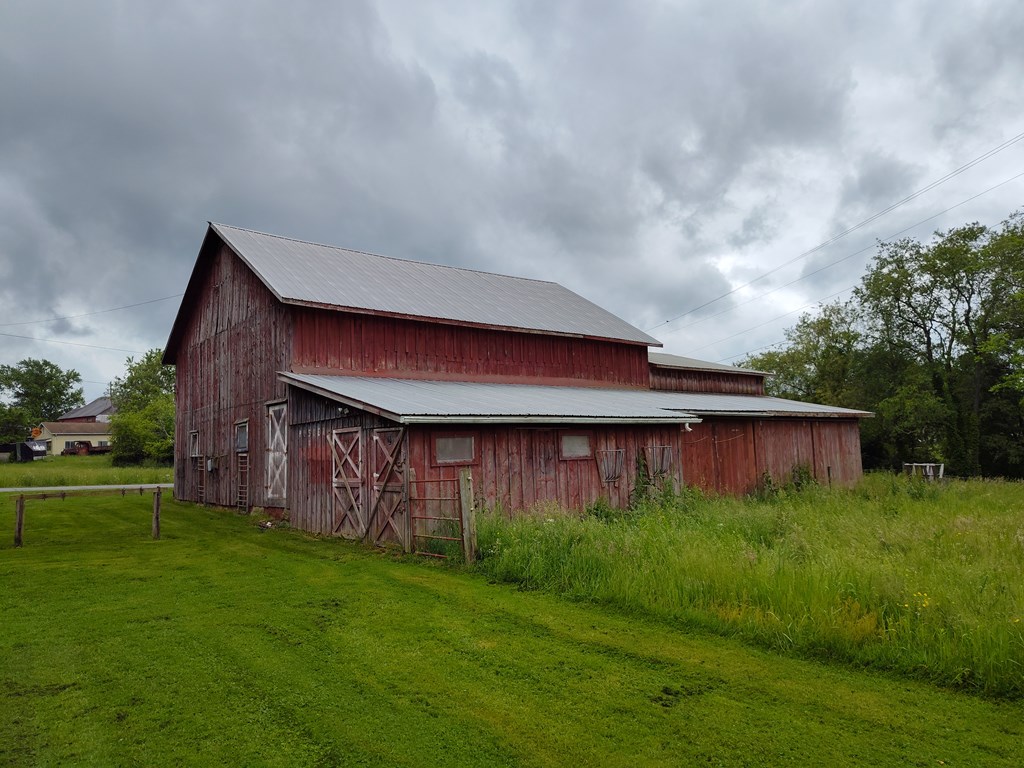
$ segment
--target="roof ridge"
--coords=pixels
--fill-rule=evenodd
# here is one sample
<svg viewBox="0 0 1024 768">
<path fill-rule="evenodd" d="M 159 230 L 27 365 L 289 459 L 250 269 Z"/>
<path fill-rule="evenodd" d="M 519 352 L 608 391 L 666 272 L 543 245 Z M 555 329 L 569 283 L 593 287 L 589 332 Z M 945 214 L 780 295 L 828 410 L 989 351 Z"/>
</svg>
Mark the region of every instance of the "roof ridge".
<svg viewBox="0 0 1024 768">
<path fill-rule="evenodd" d="M 572 290 L 554 281 L 519 276 L 465 267 L 459 267 L 438 263 L 381 254 L 368 251 L 275 234 L 249 228 L 239 227 L 218 222 L 208 221 L 209 226 L 227 228 L 262 236 L 319 247 L 405 263 L 417 264 L 444 269 L 490 276 L 495 276 L 514 280 L 552 285 L 556 285 L 566 290 Z"/>
</svg>

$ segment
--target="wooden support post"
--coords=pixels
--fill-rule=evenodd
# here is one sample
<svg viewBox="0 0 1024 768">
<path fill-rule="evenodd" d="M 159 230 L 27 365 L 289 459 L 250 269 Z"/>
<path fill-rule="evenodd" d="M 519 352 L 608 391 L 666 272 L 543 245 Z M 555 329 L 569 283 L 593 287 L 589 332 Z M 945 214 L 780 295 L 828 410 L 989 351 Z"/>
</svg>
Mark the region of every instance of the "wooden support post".
<svg viewBox="0 0 1024 768">
<path fill-rule="evenodd" d="M 16 500 L 16 515 L 14 541 L 14 547 L 20 547 L 23 545 L 23 530 L 24 514 L 25 500 L 24 495 L 20 495 Z"/>
<path fill-rule="evenodd" d="M 473 487 L 471 471 L 467 468 L 462 468 L 459 479 L 461 516 L 464 554 L 466 563 L 471 564 L 475 562 L 477 543 L 475 519 L 475 513 L 473 505 Z"/>
<path fill-rule="evenodd" d="M 161 495 L 162 489 L 156 488 L 153 498 L 152 536 L 154 540 L 160 540 L 160 513 Z"/>
</svg>

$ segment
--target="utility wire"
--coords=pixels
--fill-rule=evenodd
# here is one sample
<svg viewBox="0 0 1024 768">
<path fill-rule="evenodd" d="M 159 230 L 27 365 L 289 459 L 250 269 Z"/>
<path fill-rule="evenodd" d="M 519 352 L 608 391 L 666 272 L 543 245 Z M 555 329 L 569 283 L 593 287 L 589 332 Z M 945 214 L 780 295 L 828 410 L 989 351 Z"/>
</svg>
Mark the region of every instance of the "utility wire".
<svg viewBox="0 0 1024 768">
<path fill-rule="evenodd" d="M 42 342 L 69 345 L 103 350 L 125 352 L 132 354 L 146 354 L 137 350 L 132 350 L 95 345 L 52 339 L 44 339 L 28 336 L 19 335 L 7 333 L 0 333 L 0 336 L 29 340 L 37 342 Z"/>
<path fill-rule="evenodd" d="M 792 281 L 746 301 L 729 309 L 669 332 L 674 333 L 702 322 L 706 319 L 720 315 L 746 304 L 761 298 L 791 285 L 863 252 L 875 246 L 868 246 Z M 887 237 L 883 241 L 888 241 L 952 210 L 1019 178 L 1024 177 L 1024 172 L 1021 172 L 940 212 Z M 781 315 L 713 343 L 695 349 L 699 350 L 757 329 L 777 320 L 787 315 Z M 721 362 L 745 355 L 784 343 L 784 341 L 779 341 L 742 353 L 735 354 L 715 361 Z M 810 305 L 806 305 L 800 309 L 787 313 L 792 314 L 834 297 L 851 288 L 846 288 L 834 294 L 820 299 Z"/>
<path fill-rule="evenodd" d="M 62 320 L 74 319 L 117 311 L 156 303 L 180 297 L 185 294 L 178 294 L 117 307 L 73 315 L 34 320 L 5 323 L 0 323 L 0 327 L 7 327 L 52 322 Z"/>
<path fill-rule="evenodd" d="M 966 171 L 978 164 L 1024 139 L 1024 131 L 992 149 L 882 210 L 842 232 L 745 283 L 692 309 L 645 330 L 649 332 L 668 324 L 708 306 L 739 291 L 795 262 L 807 257 L 832 244 L 849 234 L 863 227 Z"/>
<path fill-rule="evenodd" d="M 726 309 L 675 329 L 667 331 L 664 335 L 670 335 L 686 329 L 705 321 L 733 311 L 740 307 L 784 289 L 840 263 L 877 247 L 873 244 L 860 249 L 786 283 Z M 1003 186 L 1024 176 L 1024 171 L 937 213 L 932 215 L 882 239 L 882 242 L 890 241 L 924 224 Z M 772 321 L 768 321 L 748 330 L 753 330 Z"/>
</svg>

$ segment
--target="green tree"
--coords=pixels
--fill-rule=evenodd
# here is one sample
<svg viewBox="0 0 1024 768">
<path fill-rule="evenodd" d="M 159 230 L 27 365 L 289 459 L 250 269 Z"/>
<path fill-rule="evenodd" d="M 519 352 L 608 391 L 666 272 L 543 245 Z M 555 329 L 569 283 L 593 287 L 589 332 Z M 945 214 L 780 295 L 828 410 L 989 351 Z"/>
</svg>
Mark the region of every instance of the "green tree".
<svg viewBox="0 0 1024 768">
<path fill-rule="evenodd" d="M 774 373 L 766 382 L 766 392 L 774 396 L 846 407 L 861 407 L 856 374 L 859 363 L 861 337 L 859 311 L 855 303 L 832 302 L 819 307 L 817 313 L 804 313 L 795 326 L 786 331 L 786 345 L 783 349 L 749 357 L 739 364 L 743 367 Z"/>
<path fill-rule="evenodd" d="M 27 419 L 30 426 L 45 421 L 53 421 L 66 412 L 84 404 L 82 387 L 76 385 L 81 383 L 81 375 L 74 369 L 64 370 L 50 361 L 27 358 L 14 365 L 0 365 L 0 391 L 9 401 L 9 409 L 13 409 L 15 419 Z"/>
<path fill-rule="evenodd" d="M 32 420 L 25 411 L 17 407 L 0 403 L 0 443 L 14 443 L 24 441 L 29 436 L 32 426 Z"/>
<path fill-rule="evenodd" d="M 174 368 L 161 365 L 162 352 L 153 348 L 137 361 L 130 357 L 126 360 L 127 373 L 111 383 L 111 400 L 117 410 L 111 420 L 112 430 L 112 460 L 115 465 L 127 465 L 150 461 L 158 463 L 171 463 L 173 459 L 175 413 L 174 404 Z"/>
</svg>

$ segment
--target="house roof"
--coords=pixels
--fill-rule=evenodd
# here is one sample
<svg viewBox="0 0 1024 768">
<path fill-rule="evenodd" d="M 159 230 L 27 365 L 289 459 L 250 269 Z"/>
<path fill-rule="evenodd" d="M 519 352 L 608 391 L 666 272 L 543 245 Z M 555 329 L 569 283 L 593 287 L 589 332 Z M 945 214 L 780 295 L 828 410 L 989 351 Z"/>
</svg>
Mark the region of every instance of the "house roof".
<svg viewBox="0 0 1024 768">
<path fill-rule="evenodd" d="M 57 421 L 53 422 L 43 422 L 39 425 L 44 428 L 54 435 L 107 435 L 111 433 L 111 424 L 104 422 L 72 422 Z"/>
<path fill-rule="evenodd" d="M 85 405 L 70 411 L 60 416 L 58 420 L 93 417 L 112 412 L 114 409 L 110 398 L 103 396 L 96 399 Z"/>
<path fill-rule="evenodd" d="M 585 423 L 682 423 L 700 421 L 694 415 L 662 407 L 649 391 L 552 386 L 398 379 L 286 373 L 278 375 L 285 382 L 351 406 L 377 413 L 399 423 L 552 423 L 556 424 Z"/>
<path fill-rule="evenodd" d="M 211 233 L 221 240 L 249 267 L 281 303 L 506 329 L 613 340 L 644 345 L 661 346 L 660 342 L 616 316 L 557 283 L 503 275 L 389 257 L 327 245 L 317 244 L 211 222 L 183 303 L 183 309 L 198 278 Z M 168 342 L 165 362 L 173 362 L 173 349 L 182 319 L 181 308 Z"/>
<path fill-rule="evenodd" d="M 650 364 L 663 367 L 701 371 L 720 372 L 727 372 L 737 374 L 753 375 L 762 377 L 773 375 L 769 373 L 723 364 L 649 350 L 648 355 Z"/>
<path fill-rule="evenodd" d="M 858 418 L 871 415 L 866 412 L 770 397 L 749 395 L 721 395 L 644 390 L 629 390 L 382 378 L 281 372 L 279 378 L 288 383 L 348 405 L 377 413 L 400 423 L 470 423 L 487 422 L 510 423 L 674 423 L 699 422 L 701 416 L 798 417 Z"/>
</svg>

